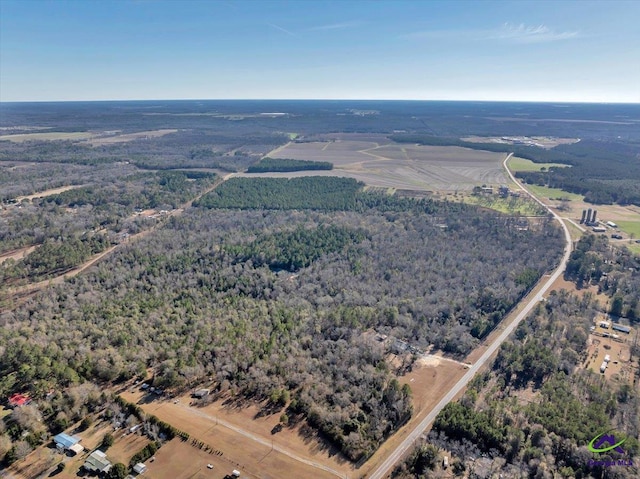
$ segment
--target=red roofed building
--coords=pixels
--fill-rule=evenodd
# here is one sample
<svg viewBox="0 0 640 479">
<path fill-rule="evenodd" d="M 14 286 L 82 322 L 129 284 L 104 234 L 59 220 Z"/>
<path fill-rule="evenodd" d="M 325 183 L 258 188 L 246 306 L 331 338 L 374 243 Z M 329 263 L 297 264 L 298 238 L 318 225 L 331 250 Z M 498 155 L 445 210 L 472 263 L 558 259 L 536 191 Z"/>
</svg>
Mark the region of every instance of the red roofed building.
<svg viewBox="0 0 640 479">
<path fill-rule="evenodd" d="M 9 397 L 8 404 L 12 408 L 24 406 L 30 403 L 31 399 L 27 394 L 23 394 L 17 393 Z"/>
</svg>

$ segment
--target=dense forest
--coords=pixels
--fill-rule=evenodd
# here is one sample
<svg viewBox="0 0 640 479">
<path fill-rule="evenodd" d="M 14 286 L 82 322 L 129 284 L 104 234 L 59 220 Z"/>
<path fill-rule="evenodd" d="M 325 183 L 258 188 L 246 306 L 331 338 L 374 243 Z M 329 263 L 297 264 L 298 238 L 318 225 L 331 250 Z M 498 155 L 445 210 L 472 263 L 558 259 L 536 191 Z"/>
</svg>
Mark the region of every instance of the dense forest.
<svg viewBox="0 0 640 479">
<path fill-rule="evenodd" d="M 285 159 L 265 157 L 256 164 L 250 166 L 247 170 L 248 173 L 281 172 L 305 171 L 316 170 L 333 170 L 333 163 L 322 161 L 313 161 L 290 159 Z"/>
<path fill-rule="evenodd" d="M 637 390 L 637 376 L 633 385 L 622 379 L 605 380 L 602 376 L 584 368 L 593 359 L 588 357 L 589 331 L 602 307 L 589 292 L 580 296 L 562 290 L 550 294 L 503 345 L 490 371 L 475 377 L 461 401 L 450 404 L 439 414 L 427 439 L 417 446 L 406 462 L 399 466 L 394 473 L 395 478 L 442 477 L 442 455 L 451 455 L 451 471 L 458 476 L 466 474 L 481 478 L 497 473 L 506 478 L 522 477 L 523 471 L 529 477 L 598 478 L 602 477 L 633 478 L 638 477 L 638 466 L 640 422 L 640 396 Z M 577 261 L 592 255 L 607 253 L 605 280 L 610 275 L 619 279 L 614 283 L 624 289 L 629 282 L 637 280 L 640 269 L 628 267 L 628 252 L 606 248 L 606 238 L 587 235 L 580 240 L 572 259 L 574 271 L 566 274 L 576 281 L 583 281 L 576 273 Z M 612 429 L 625 436 L 624 457 L 617 453 L 603 459 L 627 461 L 632 458 L 633 466 L 623 465 L 604 467 L 600 457 L 588 451 L 587 445 L 596 435 Z M 632 352 L 635 365 L 640 351 L 637 344 Z M 611 286 L 613 295 L 622 294 L 616 286 Z M 637 288 L 633 293 L 637 302 Z"/>
<path fill-rule="evenodd" d="M 584 195 L 585 201 L 597 204 L 631 204 L 640 205 L 640 184 L 637 180 L 640 176 L 640 144 L 614 141 L 583 140 L 573 144 L 560 145 L 550 149 L 531 146 L 469 142 L 453 138 L 438 137 L 423 135 L 398 134 L 390 136 L 392 140 L 403 143 L 414 143 L 441 146 L 459 146 L 474 149 L 503 152 L 514 152 L 515 156 L 527 159 L 539 163 L 553 162 L 571 165 L 573 168 L 552 167 L 546 172 L 519 172 L 515 175 L 528 183 L 543 185 Z"/>
<path fill-rule="evenodd" d="M 637 110 L 627 106 L 581 105 L 563 107 L 561 123 L 549 105 L 442 102 L 175 102 L 3 104 L 0 127 L 11 134 L 85 132 L 89 139 L 0 141 L 0 255 L 29 248 L 28 256 L 0 264 L 0 398 L 27 392 L 34 401 L 0 419 L 0 462 L 3 468 L 69 427 L 81 430 L 96 419 L 116 426 L 142 424 L 151 442 L 131 458 L 145 459 L 168 437 L 185 435 L 106 392 L 136 377 L 174 395 L 200 386 L 212 389 L 211 398 L 262 405 L 264 414 L 278 414 L 282 428 L 305 424 L 354 463 L 365 459 L 413 414 L 412 391 L 397 380 L 405 369 L 390 359 L 395 338 L 409 343 L 414 359 L 430 347 L 460 360 L 475 348 L 540 277 L 558 264 L 564 240 L 551 218 L 510 217 L 468 205 L 368 192 L 357 180 L 332 177 L 294 178 L 232 178 L 217 185 L 226 173 L 246 171 L 249 167 L 302 170 L 333 165 L 264 158 L 296 135 L 296 141 L 351 138 L 385 142 L 393 131 L 395 140 L 499 150 L 505 146 L 461 143 L 463 135 L 545 135 L 581 138 L 581 142 L 548 150 L 518 147 L 520 157 L 571 164 L 571 174 L 553 170 L 526 180 L 569 188 L 585 188 L 589 201 L 633 203 L 637 197 L 637 124 L 614 122 L 618 115 L 634 116 Z M 580 371 L 588 325 L 598 307 L 593 301 L 559 293 L 540 306 L 500 352 L 493 370 L 477 379 L 461 401 L 446 408 L 429 438 L 397 472 L 409 477 L 439 473 L 437 460 L 445 449 L 452 457 L 452 471 L 481 470 L 481 461 L 502 462 L 504 471 L 525 470 L 533 477 L 548 477 L 552 470 L 567 477 L 595 477 L 601 470 L 585 468 L 583 440 L 597 427 L 611 426 L 637 437 L 638 397 L 629 389 L 603 383 Z M 613 251 L 605 240 L 587 237 L 576 246 L 566 278 L 594 286 L 611 297 L 611 312 L 624 321 L 638 321 L 639 261 L 624 250 Z M 64 279 L 60 276 L 112 246 L 113 251 L 81 275 Z M 55 277 L 60 279 L 38 293 L 17 295 L 13 287 Z M 18 198 L 60 186 L 74 188 L 34 200 Z"/>
<path fill-rule="evenodd" d="M 562 250 L 562 235 L 551 223 L 534 225 L 527 231 L 518 228 L 518 220 L 465 207 L 465 215 L 458 215 L 458 205 L 432 202 L 428 213 L 418 200 L 408 212 L 394 211 L 374 195 L 367 210 L 343 212 L 197 209 L 169 219 L 167 225 L 135 244 L 124 246 L 92 271 L 46 291 L 17 310 L 1 314 L 0 395 L 25 390 L 40 398 L 50 387 L 65 388 L 84 380 L 115 381 L 143 374 L 147 366 L 155 369 L 154 385 L 165 388 L 181 388 L 212 376 L 217 392 L 231 392 L 256 400 L 273 398 L 286 411 L 290 424 L 306 420 L 354 461 L 366 457 L 411 414 L 410 388 L 400 388 L 386 359 L 386 347 L 364 333 L 373 329 L 403 339 L 421 349 L 431 345 L 455 355 L 466 355 L 531 285 L 524 277 L 534 279 L 554 266 Z"/>
</svg>

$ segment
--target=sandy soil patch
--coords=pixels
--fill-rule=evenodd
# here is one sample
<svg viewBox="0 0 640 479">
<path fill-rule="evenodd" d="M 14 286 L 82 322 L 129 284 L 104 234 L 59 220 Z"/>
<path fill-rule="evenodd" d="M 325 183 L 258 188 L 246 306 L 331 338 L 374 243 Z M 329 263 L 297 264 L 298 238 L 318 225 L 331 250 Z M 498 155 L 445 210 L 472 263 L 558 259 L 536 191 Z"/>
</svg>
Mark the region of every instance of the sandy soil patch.
<svg viewBox="0 0 640 479">
<path fill-rule="evenodd" d="M 30 133 L 22 134 L 4 135 L 0 136 L 0 141 L 9 141 L 19 143 L 30 141 L 45 141 L 68 140 L 72 141 L 85 140 L 92 138 L 100 134 L 99 133 L 91 132 L 42 132 L 40 133 Z"/>
<path fill-rule="evenodd" d="M 583 366 L 597 374 L 604 376 L 608 380 L 620 383 L 627 383 L 633 385 L 633 381 L 637 367 L 633 363 L 631 359 L 631 344 L 635 335 L 635 330 L 628 335 L 623 333 L 601 328 L 598 325 L 589 337 L 588 356 Z M 600 369 L 607 355 L 611 358 L 603 374 Z M 614 333 L 618 336 L 617 340 L 611 337 L 604 337 L 602 333 Z M 609 319 L 603 315 L 598 321 Z"/>
<path fill-rule="evenodd" d="M 17 197 L 16 201 L 20 202 L 24 200 L 28 200 L 30 201 L 37 198 L 41 198 L 53 195 L 62 193 L 66 191 L 83 187 L 84 185 L 72 185 L 46 190 L 29 195 Z"/>
<path fill-rule="evenodd" d="M 38 247 L 36 246 L 28 246 L 12 251 L 6 253 L 0 254 L 0 264 L 10 259 L 17 261 L 25 257 L 32 252 Z"/>
<path fill-rule="evenodd" d="M 178 439 L 174 439 L 166 444 L 156 453 L 154 462 L 146 461 L 148 469 L 145 475 L 158 479 L 221 479 L 239 467 L 231 461 L 217 454 L 204 451 L 192 446 L 189 441 L 184 442 Z M 243 477 L 252 478 L 267 477 L 251 474 L 242 469 Z M 208 464 L 213 465 L 212 469 L 207 468 Z"/>
<path fill-rule="evenodd" d="M 201 441 L 220 453 L 222 458 L 233 466 L 227 473 L 234 469 L 241 470 L 252 477 L 283 477 L 299 478 L 304 477 L 325 478 L 338 477 L 351 471 L 351 464 L 326 446 L 315 437 L 301 434 L 300 426 L 284 429 L 276 434 L 271 434 L 271 430 L 278 424 L 280 413 L 260 417 L 256 417 L 260 411 L 260 406 L 250 403 L 243 407 L 231 407 L 219 401 L 202 408 L 189 406 L 190 398 L 186 396 L 179 398 L 178 404 L 171 401 L 161 401 L 145 402 L 141 392 L 125 392 L 121 395 L 129 401 L 138 402 L 145 411 L 189 433 L 191 437 L 187 443 L 194 452 L 200 453 L 200 449 L 190 446 L 192 439 Z M 337 473 L 327 472 L 322 468 L 334 469 Z M 281 471 L 291 471 L 287 475 L 283 476 Z"/>
<path fill-rule="evenodd" d="M 88 143 L 92 146 L 101 146 L 105 145 L 130 142 L 141 139 L 149 139 L 161 137 L 168 134 L 175 133 L 179 130 L 176 129 L 163 129 L 159 130 L 154 130 L 109 136 L 92 137 L 84 142 Z"/>
<path fill-rule="evenodd" d="M 604 311 L 608 311 L 609 307 L 610 298 L 605 294 L 598 292 L 598 286 L 592 285 L 579 289 L 574 282 L 565 280 L 562 276 L 554 282 L 550 291 L 559 291 L 563 289 L 574 294 L 582 296 L 588 293 L 592 295 L 594 299 L 598 301 L 600 306 L 600 310 Z"/>
</svg>

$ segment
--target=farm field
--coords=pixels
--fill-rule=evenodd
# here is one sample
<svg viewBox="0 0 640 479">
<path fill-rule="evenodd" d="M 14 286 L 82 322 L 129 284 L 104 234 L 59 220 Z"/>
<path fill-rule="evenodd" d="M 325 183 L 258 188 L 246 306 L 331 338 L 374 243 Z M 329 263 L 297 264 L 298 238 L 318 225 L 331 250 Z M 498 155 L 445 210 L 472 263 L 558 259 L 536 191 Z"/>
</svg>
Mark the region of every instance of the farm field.
<svg viewBox="0 0 640 479">
<path fill-rule="evenodd" d="M 501 165 L 504 155 L 500 153 L 486 152 L 457 147 L 448 147 L 392 144 L 382 144 L 371 141 L 349 140 L 300 143 L 291 143 L 269 154 L 272 158 L 286 158 L 315 161 L 328 161 L 334 164 L 334 171 L 316 172 L 312 174 L 353 177 L 371 186 L 388 187 L 426 191 L 443 191 L 470 190 L 475 186 L 482 184 L 498 185 L 507 182 Z M 294 173 L 266 173 L 262 175 L 278 177 L 309 176 L 311 172 L 298 172 Z"/>
</svg>

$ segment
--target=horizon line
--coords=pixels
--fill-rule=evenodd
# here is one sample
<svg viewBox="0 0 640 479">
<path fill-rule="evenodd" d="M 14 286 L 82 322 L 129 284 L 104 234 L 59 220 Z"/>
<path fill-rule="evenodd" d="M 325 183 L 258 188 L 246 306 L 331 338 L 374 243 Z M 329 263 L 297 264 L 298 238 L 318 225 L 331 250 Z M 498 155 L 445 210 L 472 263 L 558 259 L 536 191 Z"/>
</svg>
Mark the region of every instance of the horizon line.
<svg viewBox="0 0 640 479">
<path fill-rule="evenodd" d="M 330 101 L 359 102 L 448 102 L 471 103 L 535 103 L 542 104 L 546 103 L 583 104 L 596 104 L 627 105 L 640 105 L 640 100 L 632 101 L 577 100 L 530 100 L 524 99 L 520 100 L 506 99 L 417 99 L 395 98 L 157 98 L 153 99 L 85 99 L 63 100 L 58 99 L 46 100 L 12 100 L 6 101 L 0 100 L 0 105 L 4 104 L 19 103 L 86 103 L 90 102 L 95 103 L 120 102 L 151 102 L 166 101 L 170 102 L 187 101 L 293 101 Z"/>
</svg>

